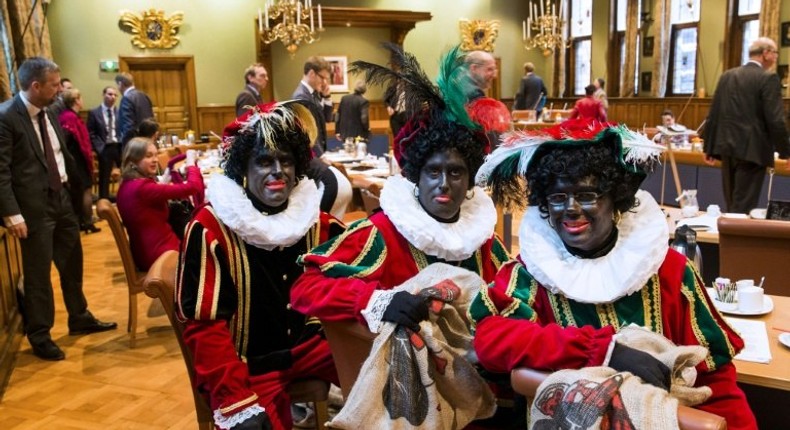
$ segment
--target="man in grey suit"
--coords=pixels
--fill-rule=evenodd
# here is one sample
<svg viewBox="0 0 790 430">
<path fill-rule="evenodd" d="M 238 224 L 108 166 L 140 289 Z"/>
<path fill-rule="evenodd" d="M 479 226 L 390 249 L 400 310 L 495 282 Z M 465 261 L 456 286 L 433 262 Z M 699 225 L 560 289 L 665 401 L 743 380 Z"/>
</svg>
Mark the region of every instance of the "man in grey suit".
<svg viewBox="0 0 790 430">
<path fill-rule="evenodd" d="M 369 125 L 369 101 L 363 96 L 367 89 L 364 81 L 361 80 L 356 82 L 353 94 L 343 96 L 339 104 L 336 123 L 336 138 L 342 142 L 347 138 L 353 138 L 360 137 L 367 140 L 370 134 Z"/>
<path fill-rule="evenodd" d="M 536 118 L 540 118 L 542 107 L 541 101 L 548 93 L 544 83 L 541 77 L 534 73 L 534 63 L 527 62 L 523 65 L 525 74 L 521 79 L 518 92 L 516 93 L 514 109 L 519 110 L 536 110 Z"/>
<path fill-rule="evenodd" d="M 774 167 L 774 151 L 783 159 L 790 157 L 790 144 L 785 123 L 785 114 L 782 102 L 780 81 L 777 75 L 766 71 L 776 63 L 778 56 L 776 43 L 768 38 L 762 37 L 757 39 L 750 45 L 749 52 L 750 60 L 745 65 L 727 71 L 720 77 L 702 135 L 704 142 L 705 162 L 712 166 L 716 159 L 721 160 L 723 190 L 728 212 L 747 213 L 758 205 L 766 167 Z"/>
<path fill-rule="evenodd" d="M 92 145 L 98 155 L 99 179 L 99 198 L 110 198 L 109 191 L 109 183 L 113 165 L 120 168 L 121 162 L 120 137 L 117 130 L 118 110 L 115 105 L 119 93 L 115 87 L 108 86 L 103 89 L 103 104 L 89 111 L 87 125 Z"/>
<path fill-rule="evenodd" d="M 150 118 L 154 118 L 152 103 L 149 97 L 143 92 L 135 88 L 134 81 L 132 75 L 128 73 L 121 73 L 115 76 L 115 81 L 123 97 L 120 103 L 118 115 L 117 131 L 121 139 L 122 146 L 126 144 L 131 138 L 135 136 L 137 128 L 142 121 Z"/>
<path fill-rule="evenodd" d="M 261 92 L 266 88 L 268 81 L 268 76 L 266 68 L 259 62 L 248 67 L 245 71 L 245 87 L 237 96 L 235 103 L 237 117 L 246 111 L 245 106 L 255 106 L 263 102 Z"/>
<path fill-rule="evenodd" d="M 82 289 L 83 257 L 79 234 L 79 224 L 71 202 L 70 189 L 81 193 L 82 186 L 73 182 L 78 180 L 75 161 L 65 148 L 63 133 L 56 118 L 48 111 L 47 106 L 53 102 L 59 88 L 60 72 L 56 64 L 44 58 L 34 57 L 26 60 L 18 70 L 19 83 L 22 90 L 12 99 L 0 104 L 0 216 L 9 233 L 20 240 L 22 255 L 24 283 L 21 306 L 25 332 L 36 356 L 46 360 L 61 360 L 65 358 L 63 351 L 52 341 L 50 331 L 54 323 L 54 302 L 50 272 L 53 261 L 58 271 L 63 297 L 68 315 L 69 335 L 84 334 L 115 329 L 118 324 L 100 322 L 90 312 Z"/>
</svg>

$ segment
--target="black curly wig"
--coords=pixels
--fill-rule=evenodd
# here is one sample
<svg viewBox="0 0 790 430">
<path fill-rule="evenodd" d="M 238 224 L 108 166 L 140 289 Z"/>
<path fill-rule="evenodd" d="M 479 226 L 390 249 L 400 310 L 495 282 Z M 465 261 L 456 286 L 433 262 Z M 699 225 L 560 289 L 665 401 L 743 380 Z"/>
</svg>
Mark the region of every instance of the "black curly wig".
<svg viewBox="0 0 790 430">
<path fill-rule="evenodd" d="M 228 158 L 224 165 L 225 175 L 241 186 L 247 173 L 248 163 L 251 156 L 257 158 L 263 156 L 267 148 L 261 137 L 251 130 L 237 135 L 234 142 L 230 145 Z M 273 137 L 278 149 L 291 153 L 294 158 L 296 177 L 297 181 L 306 175 L 311 157 L 310 142 L 308 134 L 299 126 L 284 128 L 277 121 L 271 121 L 271 128 Z"/>
<path fill-rule="evenodd" d="M 434 120 L 425 122 L 423 126 L 410 137 L 403 150 L 403 157 L 401 161 L 402 175 L 415 184 L 419 182 L 420 172 L 430 157 L 437 152 L 455 148 L 464 159 L 469 172 L 469 182 L 467 189 L 473 188 L 475 174 L 484 161 L 485 135 L 480 132 L 473 131 L 454 122 L 435 118 Z"/>
<path fill-rule="evenodd" d="M 646 174 L 630 171 L 618 161 L 617 148 L 611 144 L 575 145 L 561 144 L 548 145 L 535 155 L 527 171 L 527 196 L 529 205 L 538 207 L 544 217 L 548 216 L 547 196 L 559 177 L 572 182 L 577 182 L 588 177 L 595 177 L 598 181 L 599 192 L 609 195 L 613 200 L 614 209 L 622 213 L 630 210 L 639 204 L 635 195 Z"/>
</svg>

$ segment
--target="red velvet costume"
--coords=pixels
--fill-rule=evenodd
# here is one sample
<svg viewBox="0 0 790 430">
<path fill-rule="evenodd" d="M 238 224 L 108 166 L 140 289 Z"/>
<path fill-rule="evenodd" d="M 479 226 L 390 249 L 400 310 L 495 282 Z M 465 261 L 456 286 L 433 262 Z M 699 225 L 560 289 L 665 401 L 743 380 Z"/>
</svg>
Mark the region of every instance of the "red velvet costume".
<svg viewBox="0 0 790 430">
<path fill-rule="evenodd" d="M 303 256 L 300 261 L 306 266 L 306 271 L 292 287 L 292 304 L 295 309 L 328 321 L 338 321 L 356 318 L 363 324 L 367 324 L 360 313 L 368 303 L 375 289 L 388 290 L 401 284 L 432 263 L 443 261 L 427 254 L 412 246 L 394 226 L 387 215 L 382 211 L 349 227 L 346 233 Z M 468 259 L 455 263 L 479 275 L 487 282 L 491 282 L 498 268 L 508 257 L 499 239 L 495 236 L 489 239 Z"/>
<path fill-rule="evenodd" d="M 187 170 L 187 182 L 178 184 L 160 184 L 149 178 L 132 179 L 123 181 L 117 193 L 117 207 L 129 235 L 130 244 L 135 263 L 140 270 L 147 270 L 160 255 L 169 250 L 177 251 L 181 243 L 168 222 L 168 200 L 175 199 L 184 199 L 203 191 L 204 185 L 200 169 L 195 166 L 189 166 Z"/>
<path fill-rule="evenodd" d="M 291 380 L 314 377 L 337 383 L 337 377 L 328 344 L 321 335 L 319 322 L 290 309 L 289 292 L 292 283 L 303 270 L 296 263 L 296 257 L 343 230 L 342 225 L 330 215 L 321 212 L 319 221 L 299 240 L 291 246 L 278 246 L 269 251 L 247 243 L 219 219 L 213 207 L 205 206 L 199 210 L 187 228 L 182 251 L 176 297 L 180 317 L 187 320 L 183 337 L 193 355 L 197 386 L 207 396 L 211 409 L 228 417 L 256 405 L 264 407 L 275 429 L 291 428 L 290 400 L 285 390 Z"/>
<path fill-rule="evenodd" d="M 633 322 L 661 334 L 679 345 L 701 345 L 710 349 L 710 356 L 698 366 L 697 386 L 708 385 L 713 391 L 712 397 L 698 408 L 726 417 L 729 429 L 755 429 L 754 418 L 742 392 L 735 383 L 735 368 L 730 359 L 743 348 L 743 341 L 726 323 L 710 301 L 695 270 L 684 256 L 670 249 L 658 272 L 642 290 L 608 304 L 592 304 L 576 302 L 559 294 L 553 294 L 533 279 L 520 260 L 508 262 L 499 272 L 493 286 L 476 298 L 470 311 L 476 323 L 475 346 L 481 364 L 490 371 L 507 372 L 518 367 L 528 367 L 545 370 L 573 369 L 601 365 L 616 329 Z"/>
<path fill-rule="evenodd" d="M 579 118 L 592 120 L 604 123 L 607 121 L 607 117 L 606 110 L 602 102 L 590 96 L 586 96 L 576 101 L 569 117 L 571 119 Z"/>
</svg>

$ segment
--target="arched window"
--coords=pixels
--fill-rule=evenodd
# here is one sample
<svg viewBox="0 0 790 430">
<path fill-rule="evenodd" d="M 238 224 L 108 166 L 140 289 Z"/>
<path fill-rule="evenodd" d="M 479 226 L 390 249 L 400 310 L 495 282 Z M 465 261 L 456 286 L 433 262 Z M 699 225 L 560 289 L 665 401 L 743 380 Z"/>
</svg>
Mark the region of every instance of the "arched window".
<svg viewBox="0 0 790 430">
<path fill-rule="evenodd" d="M 744 64 L 749 60 L 748 49 L 751 43 L 759 37 L 759 28 L 760 24 L 759 15 L 761 7 L 761 0 L 732 0 L 736 3 L 733 8 L 735 15 L 733 22 L 733 31 L 729 34 L 733 38 L 732 45 L 736 51 L 740 53 L 738 64 L 731 64 L 732 67 Z"/>
<path fill-rule="evenodd" d="M 584 89 L 591 81 L 592 35 L 592 0 L 571 1 L 571 10 L 569 26 L 572 39 L 571 53 L 570 58 L 570 78 L 572 95 L 585 95 Z"/>
<path fill-rule="evenodd" d="M 685 95 L 692 94 L 695 90 L 697 61 L 698 31 L 700 12 L 700 0 L 672 0 L 670 18 L 672 27 L 671 31 L 670 56 L 667 91 L 668 95 Z"/>
<path fill-rule="evenodd" d="M 625 75 L 627 42 L 626 44 L 626 32 L 628 16 L 627 11 L 628 0 L 614 0 L 612 4 L 614 8 L 614 33 L 611 39 L 613 42 L 610 49 L 610 56 L 609 63 L 612 70 L 616 70 L 618 74 L 609 73 L 608 79 L 609 83 L 608 89 L 610 94 L 616 94 L 620 93 L 620 77 Z M 637 48 L 634 65 L 634 94 L 637 94 L 639 90 L 639 74 L 640 60 L 642 55 L 651 55 L 641 52 L 641 46 L 642 35 L 637 31 L 635 45 Z M 637 3 L 637 30 L 642 28 L 642 2 Z"/>
</svg>

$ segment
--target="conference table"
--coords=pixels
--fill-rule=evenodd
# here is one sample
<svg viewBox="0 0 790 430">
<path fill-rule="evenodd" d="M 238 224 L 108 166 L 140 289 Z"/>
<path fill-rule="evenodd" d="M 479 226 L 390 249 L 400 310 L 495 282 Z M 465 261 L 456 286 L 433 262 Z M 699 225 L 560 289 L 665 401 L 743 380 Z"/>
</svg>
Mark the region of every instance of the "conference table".
<svg viewBox="0 0 790 430">
<path fill-rule="evenodd" d="M 772 361 L 767 364 L 738 360 L 733 360 L 737 370 L 737 378 L 738 382 L 787 391 L 790 391 L 790 348 L 780 343 L 779 336 L 784 332 L 790 332 L 790 297 L 780 296 L 770 296 L 774 304 L 774 310 L 766 315 L 751 317 L 735 316 L 739 318 L 765 322 Z"/>
</svg>

